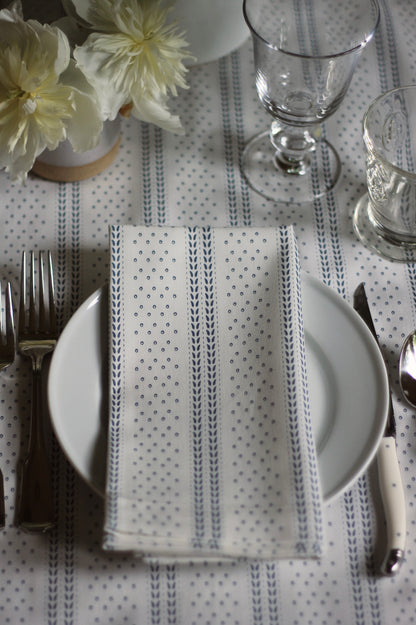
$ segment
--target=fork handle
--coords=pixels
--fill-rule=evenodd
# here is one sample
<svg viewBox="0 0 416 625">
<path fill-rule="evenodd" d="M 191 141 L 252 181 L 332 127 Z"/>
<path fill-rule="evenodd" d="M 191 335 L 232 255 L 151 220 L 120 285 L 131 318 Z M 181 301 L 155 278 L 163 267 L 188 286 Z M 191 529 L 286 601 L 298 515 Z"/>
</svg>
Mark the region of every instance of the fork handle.
<svg viewBox="0 0 416 625">
<path fill-rule="evenodd" d="M 22 461 L 17 505 L 16 522 L 17 526 L 27 532 L 43 533 L 54 527 L 53 492 L 51 478 L 51 472 L 44 440 L 43 420 L 42 381 L 41 368 L 38 363 L 34 363 L 33 370 L 32 405 L 32 410 L 28 451 L 26 456 Z"/>
</svg>

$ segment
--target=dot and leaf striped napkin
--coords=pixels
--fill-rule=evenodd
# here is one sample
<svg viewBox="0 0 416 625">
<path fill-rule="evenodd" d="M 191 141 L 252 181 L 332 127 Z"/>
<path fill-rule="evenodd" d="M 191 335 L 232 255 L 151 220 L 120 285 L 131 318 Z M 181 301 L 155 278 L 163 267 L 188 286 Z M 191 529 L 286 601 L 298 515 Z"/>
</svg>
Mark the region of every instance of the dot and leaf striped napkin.
<svg viewBox="0 0 416 625">
<path fill-rule="evenodd" d="M 205 558 L 271 559 L 295 557 L 319 557 L 322 552 L 322 506 L 315 451 L 310 422 L 298 254 L 293 228 L 136 227 L 131 225 L 110 227 L 111 278 L 110 283 L 110 415 L 104 549 L 133 551 L 148 559 L 189 560 Z"/>
</svg>

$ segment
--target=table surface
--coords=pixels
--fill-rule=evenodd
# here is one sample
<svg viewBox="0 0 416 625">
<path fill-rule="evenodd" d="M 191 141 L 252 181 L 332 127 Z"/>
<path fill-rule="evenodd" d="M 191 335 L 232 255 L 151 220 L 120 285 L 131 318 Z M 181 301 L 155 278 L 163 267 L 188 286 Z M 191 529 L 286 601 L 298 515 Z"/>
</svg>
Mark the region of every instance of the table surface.
<svg viewBox="0 0 416 625">
<path fill-rule="evenodd" d="M 122 144 L 116 160 L 105 172 L 85 182 L 55 183 L 31 177 L 25 186 L 12 184 L 5 173 L 0 171 L 0 278 L 11 280 L 16 297 L 22 250 L 51 248 L 55 258 L 58 314 L 61 329 L 85 298 L 108 279 L 108 225 L 131 223 L 179 225 L 261 225 L 294 224 L 299 243 L 301 266 L 351 302 L 356 284 L 365 281 L 376 328 L 390 372 L 397 423 L 397 446 L 405 489 L 408 519 L 406 560 L 396 578 L 382 578 L 377 573 L 385 533 L 374 465 L 351 488 L 325 507 L 326 555 L 319 561 L 283 561 L 266 564 L 218 564 L 187 566 L 148 566 L 131 556 L 105 554 L 101 549 L 103 502 L 78 476 L 51 435 L 51 456 L 58 527 L 48 535 L 37 536 L 21 533 L 13 524 L 18 459 L 28 440 L 28 416 L 31 400 L 31 374 L 26 361 L 18 357 L 11 367 L 0 374 L 0 465 L 5 477 L 7 523 L 0 535 L 0 623 L 35 625 L 58 624 L 174 625 L 209 624 L 408 625 L 416 621 L 416 521 L 416 414 L 400 397 L 397 364 L 402 341 L 416 324 L 416 264 L 391 263 L 368 251 L 355 237 L 352 225 L 353 208 L 366 189 L 360 124 L 365 110 L 375 96 L 393 87 L 416 82 L 416 4 L 403 0 L 381 0 L 381 23 L 375 38 L 361 57 L 350 88 L 339 110 L 325 124 L 325 133 L 338 148 L 343 167 L 340 183 L 325 199 L 304 207 L 284 207 L 264 200 L 246 186 L 239 169 L 239 158 L 246 141 L 270 122 L 255 93 L 251 41 L 221 60 L 189 69 L 189 88 L 172 101 L 172 108 L 181 115 L 187 135 L 177 137 L 131 119 L 123 122 Z"/>
</svg>

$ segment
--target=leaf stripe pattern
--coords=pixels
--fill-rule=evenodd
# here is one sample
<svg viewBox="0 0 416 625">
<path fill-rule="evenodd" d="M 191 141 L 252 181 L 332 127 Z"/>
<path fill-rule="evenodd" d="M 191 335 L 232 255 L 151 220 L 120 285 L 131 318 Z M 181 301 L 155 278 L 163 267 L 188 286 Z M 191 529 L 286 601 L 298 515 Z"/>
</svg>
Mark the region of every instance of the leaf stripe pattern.
<svg viewBox="0 0 416 625">
<path fill-rule="evenodd" d="M 152 563 L 149 568 L 150 584 L 150 620 L 152 625 L 163 625 L 161 610 L 161 584 L 160 567 L 158 563 Z"/>
<path fill-rule="evenodd" d="M 370 609 L 372 621 L 372 625 L 381 624 L 381 607 L 378 594 L 377 575 L 377 564 L 375 561 L 372 529 L 373 521 L 373 514 L 370 495 L 368 485 L 368 480 L 365 476 L 361 476 L 357 482 L 358 490 L 363 522 L 362 527 L 364 543 L 364 549 L 366 560 L 368 595 L 368 602 Z"/>
<path fill-rule="evenodd" d="M 317 530 L 316 544 L 312 547 L 318 556 L 321 552 L 321 546 L 324 540 L 323 531 L 323 522 L 322 509 L 320 505 L 321 493 L 319 478 L 319 469 L 315 449 L 315 438 L 312 430 L 311 415 L 309 399 L 308 376 L 306 357 L 306 350 L 305 337 L 302 323 L 295 324 L 298 334 L 297 338 L 299 347 L 299 358 L 300 382 L 296 382 L 302 386 L 302 391 L 299 395 L 303 402 L 302 412 L 306 417 L 304 425 L 306 433 L 306 446 L 308 450 L 307 459 L 308 470 L 310 475 L 311 495 L 313 503 L 312 508 L 312 513 L 314 517 L 313 525 Z M 297 248 L 295 252 L 297 259 L 295 266 L 295 275 L 292 277 L 292 292 L 295 300 L 292 305 L 297 309 L 298 318 L 302 319 L 303 312 L 300 267 Z M 293 288 L 294 282 L 297 287 Z"/>
<path fill-rule="evenodd" d="M 118 519 L 117 493 L 120 462 L 120 447 L 122 404 L 122 363 L 123 341 L 121 328 L 122 312 L 122 303 L 121 298 L 122 284 L 121 261 L 122 257 L 121 246 L 122 232 L 121 227 L 116 226 L 111 229 L 111 239 L 110 244 L 112 249 L 110 275 L 111 302 L 110 345 L 111 352 L 110 363 L 111 368 L 110 377 L 111 382 L 110 399 L 110 412 L 111 416 L 109 436 L 112 442 L 112 450 L 108 467 L 107 486 L 107 495 L 108 501 L 107 514 L 111 524 L 115 527 Z M 111 549 L 114 536 L 109 532 L 104 539 L 104 547 Z"/>
<path fill-rule="evenodd" d="M 157 562 L 153 562 L 149 564 L 148 605 L 147 611 L 151 625 L 178 625 L 177 586 L 177 573 L 175 565 L 169 564 L 162 566 Z"/>
<path fill-rule="evenodd" d="M 330 233 L 333 255 L 333 261 L 335 266 L 337 287 L 340 293 L 345 296 L 345 284 L 343 278 L 343 267 L 344 261 L 339 240 L 338 218 L 334 193 L 335 192 L 331 191 L 326 194 L 325 198 L 317 198 L 315 201 L 315 207 L 322 212 L 323 205 L 326 200 L 326 211 L 328 215 Z M 325 187 L 330 179 L 330 156 L 327 142 L 321 141 L 319 145 L 319 152 L 321 159 Z M 316 31 L 315 23 L 317 18 L 312 6 L 308 5 L 306 9 L 307 18 L 309 26 L 309 31 L 313 48 L 317 53 L 318 45 L 315 37 Z M 325 137 L 326 131 L 324 124 L 322 127 L 322 136 Z M 330 275 L 328 275 L 327 283 L 331 283 Z M 313 177 L 315 182 L 317 179 L 316 173 Z"/>
<path fill-rule="evenodd" d="M 75 181 L 72 185 L 72 213 L 71 236 L 71 294 L 72 312 L 75 312 L 80 302 L 81 255 L 80 244 L 80 227 L 81 223 L 80 219 L 80 183 Z"/>
<path fill-rule="evenodd" d="M 315 197 L 313 201 L 316 234 L 317 238 L 317 243 L 320 255 L 322 277 L 324 282 L 329 284 L 331 279 L 330 264 L 330 260 L 326 248 L 325 215 L 326 215 L 323 204 L 321 199 Z M 298 38 L 299 42 L 304 41 L 305 35 L 303 31 L 303 25 L 305 18 L 305 10 L 308 10 L 300 0 L 296 0 L 296 22 Z M 317 169 L 317 165 L 315 161 L 312 162 L 311 192 L 317 195 L 319 188 L 319 179 Z M 306 84 L 311 83 L 309 75 L 307 73 L 304 78 Z M 308 15 L 309 20 L 312 18 Z M 313 27 L 311 31 L 313 35 Z M 324 127 L 321 131 L 324 132 Z M 321 153 L 321 146 L 319 149 Z"/>
<path fill-rule="evenodd" d="M 280 621 L 279 620 L 279 609 L 278 590 L 279 586 L 278 577 L 278 568 L 275 562 L 270 563 L 266 563 L 265 568 L 266 568 L 267 590 L 269 614 L 269 621 L 270 625 L 278 625 Z"/>
<path fill-rule="evenodd" d="M 140 126 L 141 131 L 142 163 L 142 199 L 143 221 L 144 224 L 148 225 L 152 223 L 152 204 L 151 181 L 150 162 L 151 164 L 150 151 L 150 133 L 149 124 L 142 122 Z"/>
<path fill-rule="evenodd" d="M 396 39 L 393 26 L 393 19 L 389 3 L 384 0 L 379 0 L 381 18 L 379 26 L 376 30 L 375 36 L 380 86 L 380 93 L 384 92 L 390 89 L 399 87 L 401 83 L 399 68 L 398 55 L 396 47 Z M 388 65 L 390 71 L 387 73 Z"/>
<path fill-rule="evenodd" d="M 202 368 L 201 307 L 201 290 L 198 263 L 198 242 L 197 231 L 196 227 L 187 229 L 188 257 L 189 320 L 191 375 L 191 403 L 193 458 L 193 476 L 194 518 L 195 527 L 194 548 L 201 548 L 205 533 L 205 509 L 203 492 L 204 488 L 203 434 L 203 418 Z"/>
<path fill-rule="evenodd" d="M 299 555 L 305 551 L 309 536 L 310 512 L 306 504 L 305 484 L 303 472 L 301 436 L 299 426 L 299 418 L 300 408 L 298 404 L 299 397 L 296 359 L 298 339 L 294 334 L 297 325 L 293 316 L 293 311 L 300 315 L 297 293 L 300 289 L 299 273 L 294 275 L 290 261 L 289 248 L 289 232 L 287 228 L 280 228 L 279 233 L 279 246 L 282 251 L 281 258 L 282 267 L 281 276 L 281 322 L 283 330 L 283 344 L 285 368 L 286 385 L 288 429 L 295 495 L 295 504 L 297 509 L 298 537 L 297 551 Z M 314 547 L 318 556 L 320 549 L 320 542 Z M 311 471 L 311 465 L 307 468 Z"/>
<path fill-rule="evenodd" d="M 178 621 L 177 606 L 177 590 L 176 567 L 175 565 L 166 565 L 166 576 L 167 596 L 166 600 L 167 616 L 167 625 L 177 625 Z"/>
<path fill-rule="evenodd" d="M 254 625 L 263 625 L 264 621 L 263 617 L 262 602 L 262 584 L 261 577 L 262 567 L 257 562 L 250 565 L 251 596 L 251 602 L 252 612 L 250 622 Z"/>
<path fill-rule="evenodd" d="M 158 127 L 154 128 L 155 142 L 155 157 L 156 179 L 157 214 L 157 222 L 160 226 L 166 222 L 166 205 L 165 182 L 163 154 L 163 131 Z"/>
<path fill-rule="evenodd" d="M 211 547 L 215 549 L 219 547 L 218 543 L 221 533 L 220 479 L 219 455 L 220 451 L 220 430 L 218 422 L 218 413 L 219 409 L 217 363 L 218 357 L 217 343 L 218 331 L 215 290 L 215 264 L 213 260 L 213 234 L 211 228 L 202 228 L 204 283 L 205 291 L 204 295 L 206 351 L 205 360 L 206 384 L 207 390 L 206 409 L 208 420 L 209 465 L 211 531 L 212 535 L 211 542 Z"/>
<path fill-rule="evenodd" d="M 228 59 L 224 57 L 219 60 L 219 78 L 221 101 L 221 105 L 223 124 L 223 135 L 227 188 L 228 210 L 230 225 L 235 226 L 238 224 L 238 210 L 236 188 L 235 183 L 234 164 L 235 160 L 234 157 L 233 134 L 231 130 L 231 123 L 229 101 L 230 96 L 226 69 Z"/>
<path fill-rule="evenodd" d="M 351 590 L 353 598 L 353 602 L 355 617 L 355 623 L 364 625 L 365 619 L 364 597 L 362 579 L 360 573 L 360 564 L 359 548 L 357 536 L 358 534 L 356 526 L 357 522 L 353 491 L 351 490 L 344 494 L 343 500 L 344 504 L 345 527 L 347 538 L 348 551 L 349 569 L 351 584 Z"/>
<path fill-rule="evenodd" d="M 247 226 L 251 225 L 251 213 L 250 196 L 247 184 L 242 173 L 241 164 L 242 154 L 245 147 L 246 141 L 244 134 L 244 112 L 241 88 L 241 69 L 240 56 L 236 50 L 231 55 L 231 74 L 233 95 L 236 133 L 237 139 L 238 157 L 238 161 L 240 168 L 241 208 L 242 212 L 242 225 Z"/>
</svg>

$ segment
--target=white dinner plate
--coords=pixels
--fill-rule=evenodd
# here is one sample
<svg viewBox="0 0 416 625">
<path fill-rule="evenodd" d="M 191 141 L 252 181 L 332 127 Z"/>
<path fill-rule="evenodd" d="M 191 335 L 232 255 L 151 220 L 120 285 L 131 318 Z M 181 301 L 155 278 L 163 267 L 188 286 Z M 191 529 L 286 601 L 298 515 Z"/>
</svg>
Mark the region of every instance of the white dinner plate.
<svg viewBox="0 0 416 625">
<path fill-rule="evenodd" d="M 336 292 L 310 276 L 303 274 L 302 280 L 305 332 L 311 406 L 312 426 L 317 448 L 319 469 L 324 500 L 328 501 L 347 489 L 367 467 L 375 455 L 385 427 L 389 393 L 386 369 L 377 345 L 368 329 L 355 311 Z M 106 444 L 108 414 L 107 349 L 107 288 L 103 287 L 88 298 L 68 322 L 56 346 L 50 368 L 48 387 L 48 397 L 53 427 L 58 440 L 68 458 L 78 472 L 98 493 L 103 494 L 105 486 Z"/>
</svg>

